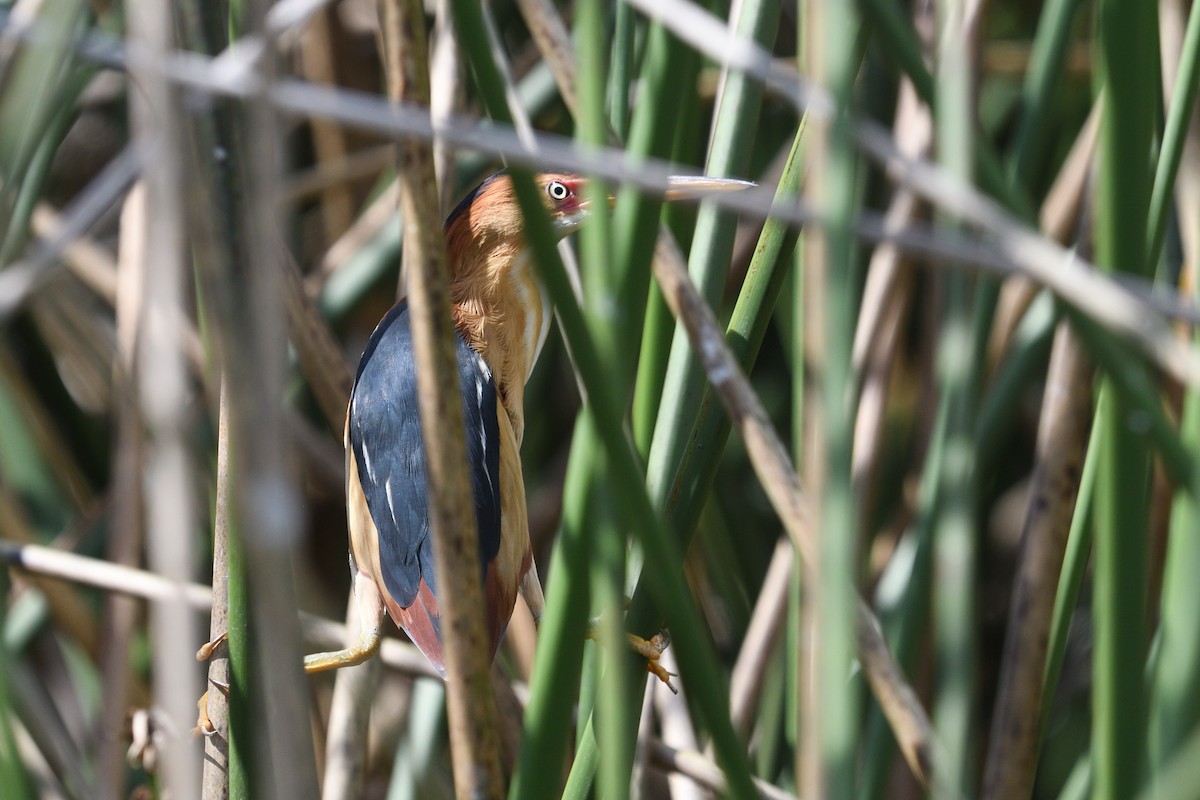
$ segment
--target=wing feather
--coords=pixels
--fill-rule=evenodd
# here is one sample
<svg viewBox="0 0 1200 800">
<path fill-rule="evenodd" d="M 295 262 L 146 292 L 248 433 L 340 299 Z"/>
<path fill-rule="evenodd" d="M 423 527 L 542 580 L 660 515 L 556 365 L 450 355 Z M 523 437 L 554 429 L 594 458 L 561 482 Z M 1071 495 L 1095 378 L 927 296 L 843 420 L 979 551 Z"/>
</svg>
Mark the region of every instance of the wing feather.
<svg viewBox="0 0 1200 800">
<path fill-rule="evenodd" d="M 349 439 L 363 494 L 379 536 L 380 577 L 385 589 L 404 614 L 391 613 L 398 625 L 430 628 L 441 637 L 437 618 L 415 621 L 413 617 L 439 617 L 426 484 L 425 450 L 421 428 L 413 349 L 407 304 L 402 301 L 384 317 L 371 337 L 361 359 L 351 399 L 348 422 Z M 496 386 L 484 359 L 459 334 L 456 351 L 479 540 L 481 576 L 499 552 L 501 524 L 499 437 Z M 425 652 L 440 666 L 441 657 Z M 424 599 L 413 609 L 419 593 Z"/>
</svg>

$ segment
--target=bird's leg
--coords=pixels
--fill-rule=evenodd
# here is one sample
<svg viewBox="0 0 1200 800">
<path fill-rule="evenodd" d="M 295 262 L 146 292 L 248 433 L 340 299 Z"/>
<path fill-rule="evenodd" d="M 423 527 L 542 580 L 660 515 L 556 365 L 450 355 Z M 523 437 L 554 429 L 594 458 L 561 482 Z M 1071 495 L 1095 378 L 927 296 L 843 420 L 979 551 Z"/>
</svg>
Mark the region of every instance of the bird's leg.
<svg viewBox="0 0 1200 800">
<path fill-rule="evenodd" d="M 357 569 L 354 576 L 354 595 L 358 611 L 360 631 L 357 641 L 350 647 L 335 651 L 315 653 L 305 656 L 304 668 L 306 675 L 361 664 L 379 652 L 381 644 L 381 630 L 385 607 L 381 594 L 373 579 Z"/>
<path fill-rule="evenodd" d="M 210 718 L 208 712 L 208 691 L 205 691 L 197 702 L 198 716 L 196 726 L 191 733 L 199 733 L 210 737 L 217 732 L 217 728 Z M 228 683 L 220 682 L 210 679 L 211 683 L 224 694 L 228 695 L 230 687 Z M 197 652 L 197 659 L 202 661 L 200 657 L 201 653 Z M 205 658 L 211 657 L 211 650 Z M 206 643 L 206 646 L 214 643 Z"/>
<path fill-rule="evenodd" d="M 208 714 L 208 691 L 205 691 L 197 701 L 198 715 L 196 727 L 193 732 L 210 736 L 217 731 Z M 207 661 L 214 655 L 217 650 L 227 639 L 227 632 L 223 632 L 211 640 L 203 644 L 197 651 L 195 655 L 197 661 Z M 228 685 L 214 683 L 223 692 L 228 693 Z"/>
<path fill-rule="evenodd" d="M 674 674 L 665 669 L 659 661 L 662 654 L 670 644 L 671 640 L 668 632 L 664 628 L 648 640 L 631 633 L 626 633 L 630 648 L 636 653 L 646 659 L 646 671 L 654 675 L 670 689 L 673 694 L 678 694 L 678 690 L 674 686 L 670 679 Z"/>
<path fill-rule="evenodd" d="M 304 660 L 304 668 L 306 675 L 361 664 L 380 650 L 382 618 L 385 612 L 383 602 L 375 583 L 371 578 L 356 570 L 354 578 L 354 594 L 360 621 L 360 635 L 353 646 L 340 650 L 307 655 Z M 197 702 L 198 716 L 196 731 L 209 736 L 217 731 L 207 713 L 208 695 L 207 690 Z M 197 661 L 207 661 L 227 639 L 227 633 L 222 633 L 199 648 L 196 654 Z M 219 690 L 228 693 L 228 686 L 216 684 Z"/>
<path fill-rule="evenodd" d="M 545 603 L 543 592 L 535 563 L 531 559 L 529 568 L 522 577 L 518 587 L 518 591 L 524 599 L 533 619 L 536 628 L 540 628 L 540 624 L 544 613 Z"/>
<path fill-rule="evenodd" d="M 648 640 L 631 633 L 625 633 L 631 650 L 646 659 L 646 670 L 664 683 L 674 693 L 678 693 L 670 679 L 674 675 L 665 669 L 659 662 L 661 655 L 670 644 L 670 637 L 664 629 Z M 544 597 L 535 564 L 531 564 L 529 570 L 524 574 L 519 585 L 519 591 L 525 600 L 536 626 L 540 627 L 545 605 Z M 587 634 L 587 638 L 598 641 L 599 618 L 591 620 Z M 630 604 L 627 597 L 626 608 Z"/>
<path fill-rule="evenodd" d="M 632 651 L 646 660 L 646 671 L 659 679 L 675 694 L 679 694 L 670 679 L 676 675 L 668 671 L 660 664 L 660 658 L 662 654 L 671 643 L 669 633 L 664 629 L 648 639 L 626 631 L 626 636 L 629 646 Z M 599 642 L 600 617 L 592 619 L 589 624 L 589 629 L 586 635 L 589 639 Z"/>
</svg>

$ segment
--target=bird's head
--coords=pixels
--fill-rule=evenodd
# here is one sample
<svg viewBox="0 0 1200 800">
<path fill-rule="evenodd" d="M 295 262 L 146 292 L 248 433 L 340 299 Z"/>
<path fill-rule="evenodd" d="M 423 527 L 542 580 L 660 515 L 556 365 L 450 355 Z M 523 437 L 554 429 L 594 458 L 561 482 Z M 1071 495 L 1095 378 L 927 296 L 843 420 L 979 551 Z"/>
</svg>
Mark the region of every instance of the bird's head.
<svg viewBox="0 0 1200 800">
<path fill-rule="evenodd" d="M 509 173 L 499 172 L 486 179 L 463 199 L 447 218 L 444 226 L 450 248 L 470 249 L 472 245 L 506 249 L 522 247 L 524 222 Z M 584 189 L 587 179 L 566 173 L 542 173 L 534 177 L 556 231 L 563 237 L 579 229 L 588 214 L 588 202 Z"/>
<path fill-rule="evenodd" d="M 469 193 L 447 217 L 444 227 L 448 254 L 452 300 L 457 326 L 474 348 L 483 354 L 499 384 L 523 385 L 544 341 L 552 312 L 537 270 L 529 259 L 524 232 L 524 220 L 509 174 L 502 172 L 492 175 Z M 558 236 L 563 238 L 584 225 L 591 211 L 586 178 L 568 173 L 541 173 L 534 178 Z M 718 192 L 741 189 L 754 184 L 743 181 L 688 176 L 669 179 L 663 194 L 665 201 L 695 198 Z"/>
<path fill-rule="evenodd" d="M 510 256 L 524 248 L 523 219 L 509 173 L 499 172 L 486 179 L 463 199 L 448 216 L 444 225 L 452 262 L 488 253 L 502 252 Z M 590 213 L 586 178 L 568 173 L 541 173 L 534 177 L 555 229 L 561 238 L 571 234 L 583 225 Z M 743 189 L 755 184 L 742 180 L 693 176 L 677 176 L 669 179 L 663 196 L 666 201 L 698 198 L 712 194 Z M 616 199 L 610 196 L 610 204 Z"/>
</svg>

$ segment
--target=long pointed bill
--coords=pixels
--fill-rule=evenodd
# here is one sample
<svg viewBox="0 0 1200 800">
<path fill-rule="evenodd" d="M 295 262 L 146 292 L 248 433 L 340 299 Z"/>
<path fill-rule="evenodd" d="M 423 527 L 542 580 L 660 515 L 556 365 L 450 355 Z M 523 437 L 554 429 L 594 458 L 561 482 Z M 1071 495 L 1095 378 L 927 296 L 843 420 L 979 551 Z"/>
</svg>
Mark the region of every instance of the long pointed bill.
<svg viewBox="0 0 1200 800">
<path fill-rule="evenodd" d="M 683 200 L 701 198 L 709 195 L 743 190 L 757 185 L 753 182 L 730 178 L 718 178 L 699 176 L 671 176 L 668 180 L 668 187 L 664 194 L 664 200 L 668 201 Z"/>
</svg>

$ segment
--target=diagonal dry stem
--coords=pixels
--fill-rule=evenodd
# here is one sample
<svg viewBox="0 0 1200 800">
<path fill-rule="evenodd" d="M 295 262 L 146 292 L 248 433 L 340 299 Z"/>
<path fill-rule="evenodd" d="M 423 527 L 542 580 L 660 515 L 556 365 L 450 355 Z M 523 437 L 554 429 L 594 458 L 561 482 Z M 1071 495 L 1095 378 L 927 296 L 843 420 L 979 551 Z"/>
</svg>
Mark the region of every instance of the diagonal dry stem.
<svg viewBox="0 0 1200 800">
<path fill-rule="evenodd" d="M 654 274 L 673 313 L 683 325 L 715 391 L 745 443 L 751 462 L 771 503 L 800 554 L 806 569 L 816 569 L 817 540 L 811 525 L 812 509 L 801 488 L 794 466 L 758 398 L 727 345 L 711 309 L 696 290 L 687 273 L 669 260 L 654 260 Z M 936 749 L 928 717 L 892 658 L 875 617 L 867 605 L 859 601 L 857 615 L 858 646 L 863 669 L 914 775 L 926 785 L 937 771 Z"/>
</svg>

